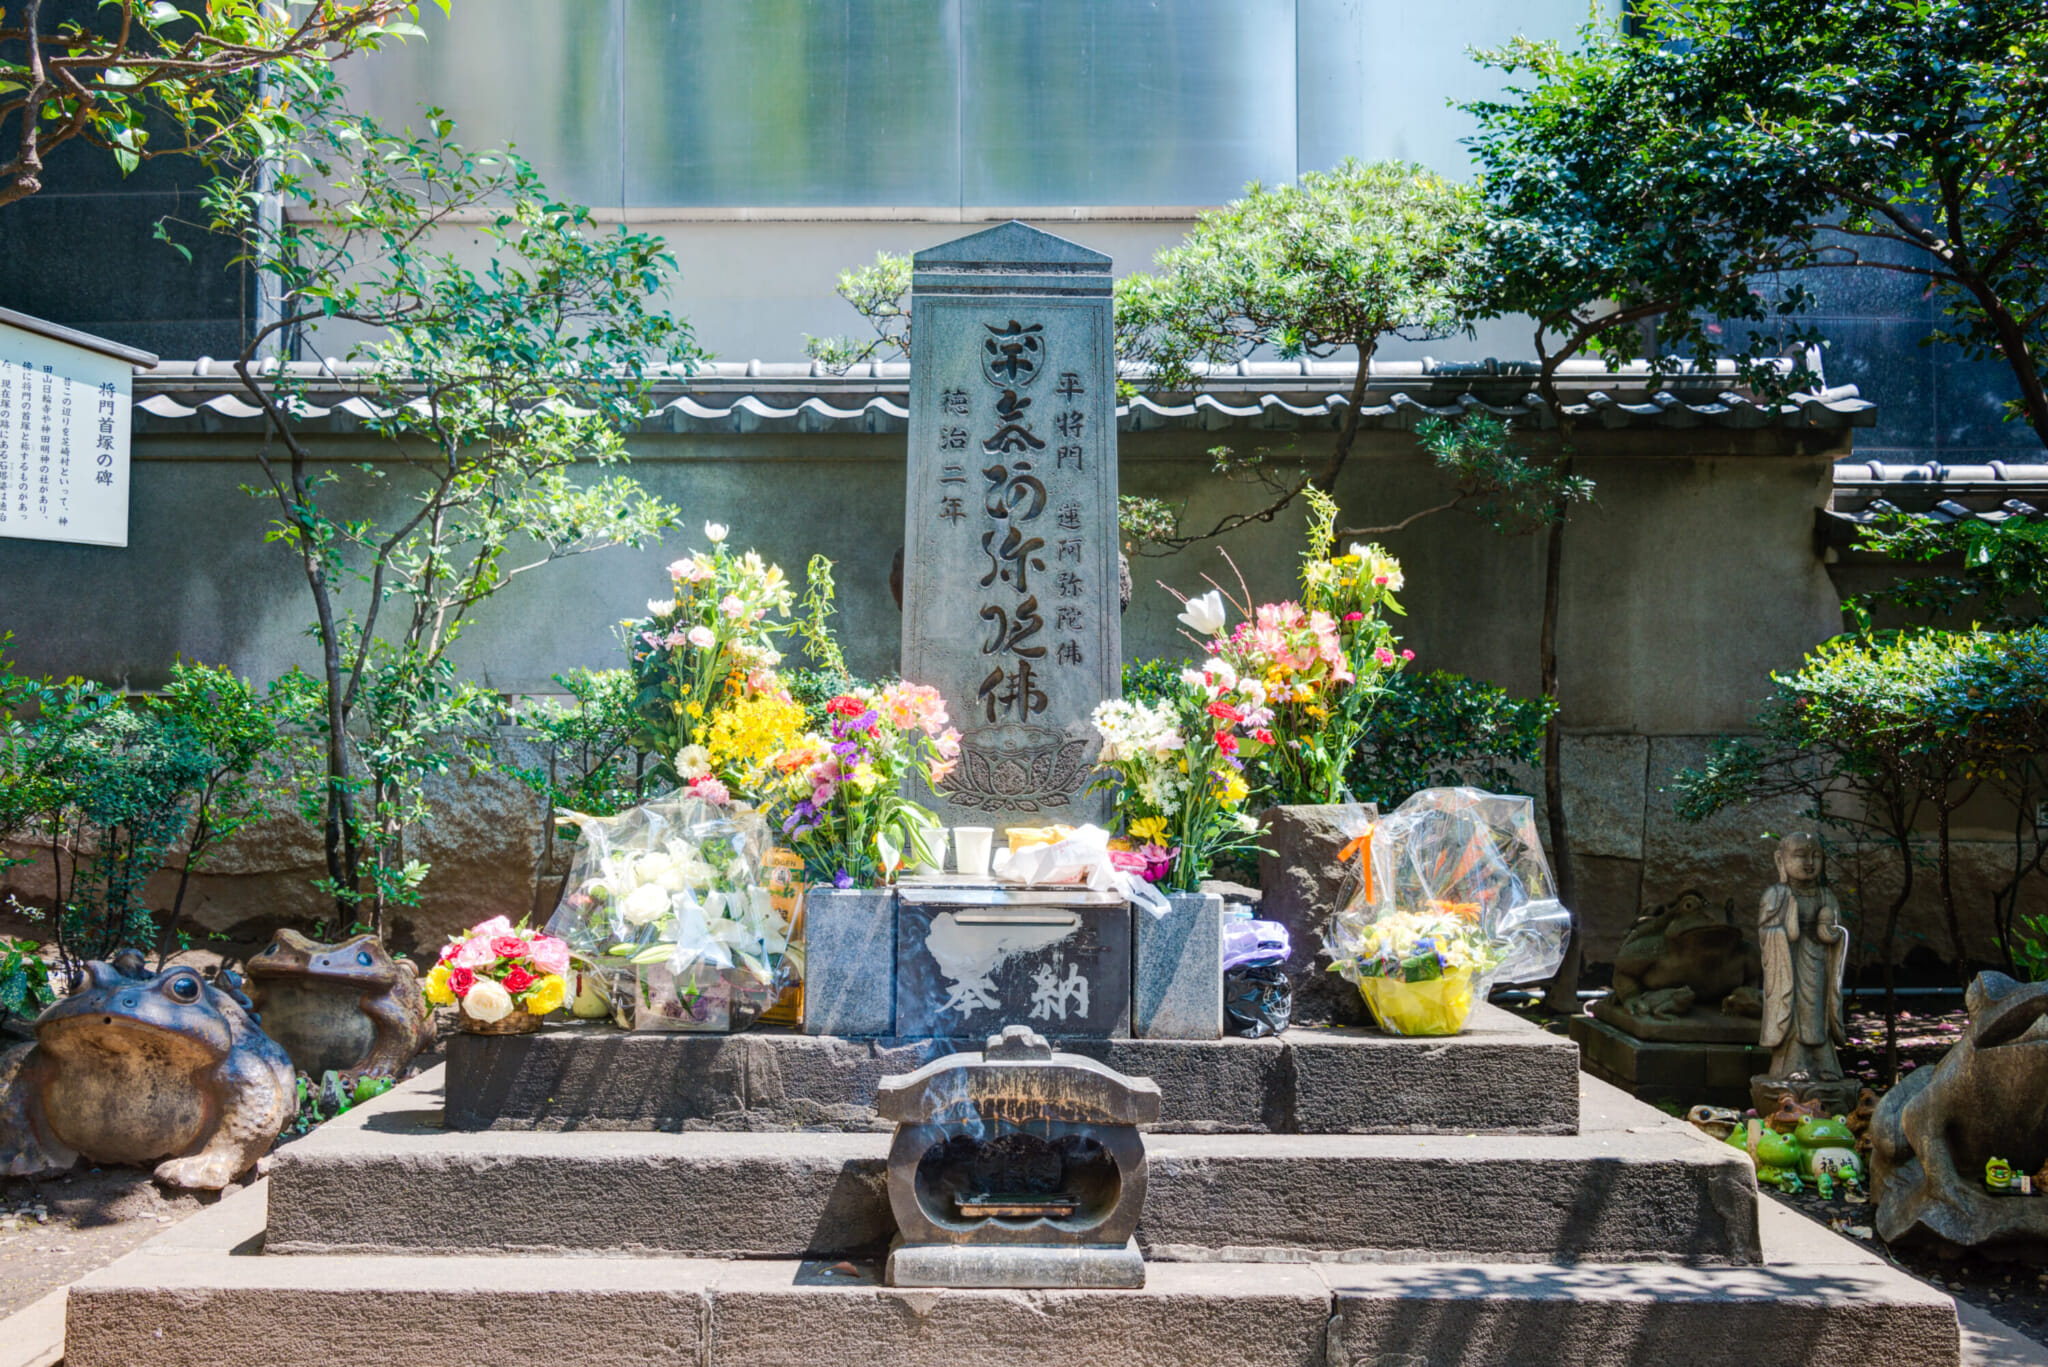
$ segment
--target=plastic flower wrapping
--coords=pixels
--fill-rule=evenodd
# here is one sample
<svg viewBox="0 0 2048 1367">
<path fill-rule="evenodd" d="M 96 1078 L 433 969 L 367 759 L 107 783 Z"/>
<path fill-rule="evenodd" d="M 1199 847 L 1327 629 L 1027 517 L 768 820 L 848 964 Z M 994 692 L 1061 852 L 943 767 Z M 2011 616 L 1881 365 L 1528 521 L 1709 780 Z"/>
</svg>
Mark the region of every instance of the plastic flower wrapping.
<svg viewBox="0 0 2048 1367">
<path fill-rule="evenodd" d="M 1360 860 L 1360 876 L 1350 900 L 1331 918 L 1324 941 L 1333 969 L 1373 998 L 1366 986 L 1378 979 L 1414 983 L 1464 979 L 1479 996 L 1496 983 L 1529 982 L 1550 976 L 1562 961 L 1571 922 L 1559 900 L 1537 833 L 1532 799 L 1463 788 L 1436 788 L 1419 791 L 1390 814 L 1359 832 L 1345 853 Z"/>
<path fill-rule="evenodd" d="M 654 799 L 612 818 L 562 814 L 579 826 L 581 838 L 562 899 L 547 926 L 601 977 L 621 1023 L 640 1029 L 737 1029 L 802 978 L 801 941 L 792 942 L 795 914 L 787 899 L 776 897 L 766 821 L 756 811 L 726 807 L 685 791 Z"/>
<path fill-rule="evenodd" d="M 428 1000 L 435 1005 L 461 1005 L 464 1011 L 483 1024 L 495 1024 L 520 1008 L 538 1017 L 565 1005 L 571 950 L 561 938 L 523 927 L 514 927 L 508 918 L 499 915 L 449 938 L 422 986 Z"/>
</svg>

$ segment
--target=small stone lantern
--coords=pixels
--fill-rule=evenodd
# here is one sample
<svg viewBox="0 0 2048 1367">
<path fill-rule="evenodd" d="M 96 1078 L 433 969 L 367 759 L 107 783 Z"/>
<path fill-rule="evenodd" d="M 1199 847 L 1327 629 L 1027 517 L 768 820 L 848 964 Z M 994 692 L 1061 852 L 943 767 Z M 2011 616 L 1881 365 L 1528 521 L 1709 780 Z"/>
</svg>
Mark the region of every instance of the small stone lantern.
<svg viewBox="0 0 2048 1367">
<path fill-rule="evenodd" d="M 1010 1025 L 982 1051 L 943 1057 L 910 1074 L 883 1078 L 876 1096 L 877 1113 L 898 1123 L 888 1167 L 889 1195 L 901 1238 L 888 1260 L 887 1281 L 894 1286 L 1010 1288 L 1142 1287 L 1146 1272 L 1134 1238 L 1146 1185 L 1146 1153 L 1138 1127 L 1158 1120 L 1162 1094 L 1151 1079 L 1127 1077 L 1093 1060 L 1054 1051 L 1047 1040 L 1023 1025 Z"/>
</svg>

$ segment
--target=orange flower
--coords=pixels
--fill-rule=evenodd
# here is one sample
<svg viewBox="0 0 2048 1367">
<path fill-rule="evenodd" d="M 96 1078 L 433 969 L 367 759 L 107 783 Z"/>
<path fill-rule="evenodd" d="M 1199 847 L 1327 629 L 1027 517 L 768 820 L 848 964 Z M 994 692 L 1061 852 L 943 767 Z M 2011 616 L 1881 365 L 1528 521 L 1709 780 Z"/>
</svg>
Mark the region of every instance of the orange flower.
<svg viewBox="0 0 2048 1367">
<path fill-rule="evenodd" d="M 1479 918 L 1481 907 L 1478 902 L 1456 902 L 1432 899 L 1432 906 L 1439 913 L 1456 917 L 1476 924 Z"/>
</svg>

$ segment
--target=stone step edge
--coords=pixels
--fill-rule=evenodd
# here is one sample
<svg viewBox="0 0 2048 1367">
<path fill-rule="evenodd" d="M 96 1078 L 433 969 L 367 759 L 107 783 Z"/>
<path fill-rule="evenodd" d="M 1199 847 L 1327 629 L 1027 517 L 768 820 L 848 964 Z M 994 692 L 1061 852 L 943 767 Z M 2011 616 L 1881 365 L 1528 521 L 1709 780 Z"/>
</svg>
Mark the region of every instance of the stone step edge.
<svg viewBox="0 0 2048 1367">
<path fill-rule="evenodd" d="M 719 1367 L 786 1365 L 792 1344 L 835 1342 L 834 1367 L 907 1367 L 958 1362 L 965 1342 L 985 1367 L 1042 1362 L 1055 1351 L 1068 1361 L 1231 1362 L 1236 1367 L 1300 1367 L 1387 1361 L 1465 1367 L 1625 1367 L 1628 1363 L 1719 1361 L 1738 1342 L 1745 1367 L 1840 1361 L 1879 1367 L 1958 1367 L 1961 1337 L 1949 1298 L 1815 1227 L 1801 1250 L 1844 1259 L 1713 1270 L 1652 1265 L 1364 1267 L 1353 1265 L 1148 1264 L 1148 1286 L 1136 1291 L 911 1291 L 878 1286 L 873 1265 L 685 1259 L 548 1258 L 270 1257 L 257 1254 L 267 1189 L 259 1182 L 76 1283 L 68 1300 L 67 1367 L 296 1367 L 389 1367 L 392 1325 L 402 1322 L 414 1361 L 425 1344 L 467 1341 L 480 1323 L 546 1323 L 550 1363 L 684 1361 Z M 493 1365 L 501 1358 L 486 1343 L 461 1360 Z"/>
</svg>

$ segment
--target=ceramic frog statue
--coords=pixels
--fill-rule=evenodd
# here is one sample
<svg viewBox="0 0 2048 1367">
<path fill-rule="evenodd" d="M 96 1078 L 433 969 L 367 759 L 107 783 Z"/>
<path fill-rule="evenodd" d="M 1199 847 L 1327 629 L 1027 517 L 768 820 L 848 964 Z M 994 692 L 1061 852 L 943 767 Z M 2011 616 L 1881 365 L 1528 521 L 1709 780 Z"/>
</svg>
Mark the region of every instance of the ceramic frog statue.
<svg viewBox="0 0 2048 1367">
<path fill-rule="evenodd" d="M 1796 1192 L 1826 1176 L 1828 1188 L 1843 1183 L 1861 1183 L 1864 1177 L 1852 1130 L 1838 1117 L 1812 1117 L 1802 1120 L 1791 1133 L 1781 1133 L 1765 1125 L 1759 1126 L 1753 1149 L 1747 1126 L 1736 1125 L 1725 1142 L 1751 1153 L 1760 1183 Z"/>
<path fill-rule="evenodd" d="M 0 1173 L 28 1175 L 65 1169 L 81 1156 L 99 1163 L 151 1163 L 159 1180 L 181 1187 L 219 1190 L 253 1165 L 269 1148 L 296 1107 L 296 1082 L 289 1057 L 257 1027 L 230 974 L 217 986 L 186 965 L 148 974 L 140 951 L 123 949 L 112 961 L 87 964 L 87 986 L 47 1009 L 35 1024 L 36 1041 L 0 1056 Z"/>
<path fill-rule="evenodd" d="M 346 1074 L 382 1073 L 401 1078 L 409 1062 L 434 1038 L 431 1018 L 415 969 L 409 960 L 392 957 L 374 935 L 364 934 L 332 945 L 283 928 L 268 947 L 248 961 L 252 997 L 263 1018 L 265 1030 L 281 1044 L 299 1070 L 316 1078 L 330 1070 Z"/>
</svg>

